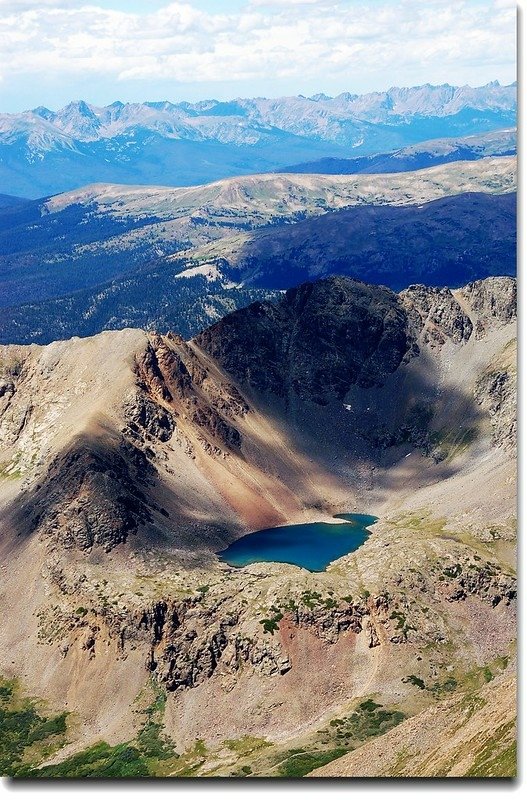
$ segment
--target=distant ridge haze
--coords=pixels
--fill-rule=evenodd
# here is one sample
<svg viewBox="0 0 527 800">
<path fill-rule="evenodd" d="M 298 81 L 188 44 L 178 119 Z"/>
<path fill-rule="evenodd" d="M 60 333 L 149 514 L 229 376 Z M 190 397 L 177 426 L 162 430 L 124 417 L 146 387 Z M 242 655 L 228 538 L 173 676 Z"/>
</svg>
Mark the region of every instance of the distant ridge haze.
<svg viewBox="0 0 527 800">
<path fill-rule="evenodd" d="M 480 87 L 423 84 L 413 87 L 393 87 L 383 92 L 372 92 L 362 95 L 344 92 L 332 97 L 321 93 L 308 97 L 302 95 L 273 98 L 237 98 L 230 101 L 204 100 L 193 103 L 163 101 L 136 103 L 115 102 L 106 106 L 97 106 L 82 100 L 74 101 L 55 112 L 42 106 L 19 114 L 1 115 L 0 119 L 25 119 L 31 124 L 38 125 L 40 120 L 80 141 L 92 141 L 102 138 L 113 138 L 137 126 L 178 138 L 218 138 L 219 131 L 215 128 L 214 119 L 242 118 L 254 132 L 247 143 L 257 143 L 259 124 L 265 129 L 274 127 L 296 135 L 316 135 L 336 142 L 344 135 L 337 124 L 359 120 L 375 124 L 393 123 L 416 116 L 446 117 L 458 114 L 467 108 L 478 111 L 515 112 L 517 103 L 517 83 L 504 86 L 495 81 Z M 245 140 L 243 136 L 235 136 L 226 123 L 224 138 L 233 138 L 239 143 Z"/>
<path fill-rule="evenodd" d="M 122 103 L 118 101 L 102 108 L 81 100 L 73 102 L 56 112 L 42 106 L 17 114 L 0 114 L 0 193 L 36 198 L 72 189 L 94 182 L 183 185 L 194 185 L 232 176 L 277 170 L 287 165 L 334 157 L 341 158 L 386 152 L 434 138 L 475 135 L 516 125 L 517 84 L 503 86 L 495 81 L 480 87 L 426 85 L 358 95 L 345 92 L 333 97 L 322 94 L 306 97 L 254 98 L 226 101 Z"/>
<path fill-rule="evenodd" d="M 419 169 L 450 162 L 476 160 L 491 156 L 507 156 L 516 154 L 517 144 L 517 132 L 515 128 L 493 131 L 482 134 L 463 137 L 437 139 L 419 143 L 387 153 L 381 153 L 350 158 L 340 158 L 330 157 L 308 162 L 284 167 L 281 171 L 291 173 L 320 174 L 353 174 L 368 173 L 372 174 L 400 172 Z"/>
</svg>

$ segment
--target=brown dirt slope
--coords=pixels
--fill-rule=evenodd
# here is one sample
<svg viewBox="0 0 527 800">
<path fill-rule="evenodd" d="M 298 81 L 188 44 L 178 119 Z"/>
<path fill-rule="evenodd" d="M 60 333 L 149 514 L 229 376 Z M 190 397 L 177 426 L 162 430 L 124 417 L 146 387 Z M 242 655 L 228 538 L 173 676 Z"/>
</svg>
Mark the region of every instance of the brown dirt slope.
<svg viewBox="0 0 527 800">
<path fill-rule="evenodd" d="M 516 700 L 514 676 L 509 674 L 473 693 L 457 693 L 447 700 L 429 708 L 380 737 L 349 754 L 311 773 L 311 777 L 514 777 L 516 773 Z"/>
</svg>

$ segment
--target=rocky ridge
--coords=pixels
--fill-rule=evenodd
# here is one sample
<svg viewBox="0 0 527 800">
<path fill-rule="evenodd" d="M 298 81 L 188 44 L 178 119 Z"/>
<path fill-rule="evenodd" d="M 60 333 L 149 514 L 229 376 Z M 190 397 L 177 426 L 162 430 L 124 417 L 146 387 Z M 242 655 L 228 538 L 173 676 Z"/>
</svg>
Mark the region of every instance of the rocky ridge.
<svg viewBox="0 0 527 800">
<path fill-rule="evenodd" d="M 386 377 L 409 359 L 415 351 L 415 343 L 397 296 L 388 290 L 341 278 L 306 284 L 287 292 L 284 299 L 276 304 L 257 303 L 226 318 L 197 336 L 196 344 L 213 358 L 238 381 L 249 386 L 258 392 L 271 392 L 285 399 L 291 395 L 320 404 L 327 404 L 332 399 L 342 400 L 353 384 L 363 388 L 383 383 Z M 252 344 L 250 350 L 246 344 L 250 337 Z"/>
</svg>

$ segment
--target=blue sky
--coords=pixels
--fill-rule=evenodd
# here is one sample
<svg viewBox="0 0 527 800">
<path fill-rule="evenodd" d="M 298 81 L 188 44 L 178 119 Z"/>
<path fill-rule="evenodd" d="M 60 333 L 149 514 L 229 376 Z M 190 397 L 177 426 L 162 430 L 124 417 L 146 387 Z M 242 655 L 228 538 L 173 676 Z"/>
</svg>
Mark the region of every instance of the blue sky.
<svg viewBox="0 0 527 800">
<path fill-rule="evenodd" d="M 238 96 L 356 92 L 380 90 L 396 85 L 413 85 L 429 82 L 480 85 L 496 78 L 505 84 L 515 80 L 515 5 L 509 0 L 225 0 L 189 0 L 182 2 L 155 0 L 0 0 L 0 111 L 18 111 L 41 104 L 56 109 L 72 99 L 84 99 L 96 104 L 150 99 L 193 100 L 214 97 L 222 100 Z"/>
</svg>

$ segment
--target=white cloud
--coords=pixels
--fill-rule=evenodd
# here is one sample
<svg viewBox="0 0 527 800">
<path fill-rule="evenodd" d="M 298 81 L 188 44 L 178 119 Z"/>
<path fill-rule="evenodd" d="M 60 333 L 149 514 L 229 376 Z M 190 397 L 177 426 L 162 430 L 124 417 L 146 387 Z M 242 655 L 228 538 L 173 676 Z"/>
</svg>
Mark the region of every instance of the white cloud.
<svg viewBox="0 0 527 800">
<path fill-rule="evenodd" d="M 0 12 L 5 13 L 14 14 L 29 10 L 38 10 L 43 7 L 58 8 L 62 8 L 78 6 L 85 4 L 76 0 L 38 0 L 38 2 L 35 0 L 0 0 Z"/>
<path fill-rule="evenodd" d="M 324 0 L 253 0 L 248 4 L 252 7 L 279 7 L 296 6 L 321 4 Z"/>
<path fill-rule="evenodd" d="M 21 80 L 68 75 L 91 75 L 113 80 L 171 80 L 190 83 L 296 77 L 300 80 L 326 73 L 329 85 L 333 77 L 370 71 L 387 73 L 387 84 L 397 84 L 397 72 L 421 67 L 425 81 L 427 67 L 442 65 L 450 68 L 476 64 L 497 65 L 514 62 L 515 7 L 506 0 L 484 3 L 471 0 L 405 0 L 349 3 L 342 0 L 251 0 L 239 13 L 205 12 L 188 3 L 173 2 L 149 13 L 112 10 L 91 0 L 83 3 L 65 0 L 0 0 L 0 75 Z"/>
</svg>

